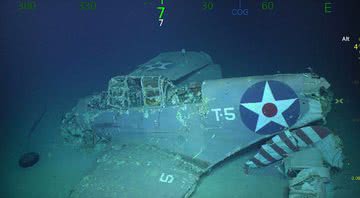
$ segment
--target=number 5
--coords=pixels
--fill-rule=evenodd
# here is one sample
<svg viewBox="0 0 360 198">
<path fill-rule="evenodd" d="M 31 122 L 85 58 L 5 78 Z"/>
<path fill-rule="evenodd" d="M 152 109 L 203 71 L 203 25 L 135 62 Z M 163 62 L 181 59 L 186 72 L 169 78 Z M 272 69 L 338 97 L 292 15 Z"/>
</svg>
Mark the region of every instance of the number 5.
<svg viewBox="0 0 360 198">
<path fill-rule="evenodd" d="M 228 120 L 235 120 L 235 113 L 231 112 L 228 111 L 232 111 L 235 109 L 232 107 L 228 107 L 230 108 L 224 108 L 225 119 Z"/>
</svg>

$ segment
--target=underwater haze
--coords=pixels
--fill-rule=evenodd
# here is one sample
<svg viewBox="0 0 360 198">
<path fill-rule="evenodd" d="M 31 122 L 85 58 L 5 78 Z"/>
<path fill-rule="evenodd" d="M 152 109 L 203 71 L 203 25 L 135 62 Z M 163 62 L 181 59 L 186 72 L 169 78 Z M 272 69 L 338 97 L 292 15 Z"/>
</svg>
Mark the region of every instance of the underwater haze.
<svg viewBox="0 0 360 198">
<path fill-rule="evenodd" d="M 331 171 L 331 180 L 335 187 L 333 197 L 356 197 L 360 192 L 360 132 L 360 21 L 359 2 L 355 0 L 313 0 L 295 1 L 273 0 L 155 0 L 117 1 L 113 0 L 71 1 L 53 1 L 33 0 L 5 1 L 0 2 L 0 77 L 1 96 L 0 127 L 1 161 L 0 166 L 1 180 L 0 197 L 9 198 L 35 197 L 40 198 L 86 197 L 79 188 L 86 179 L 103 176 L 100 168 L 110 168 L 100 160 L 106 160 L 111 153 L 120 159 L 128 155 L 107 150 L 116 144 L 106 143 L 106 148 L 92 149 L 68 143 L 62 132 L 63 121 L 81 99 L 108 90 L 109 80 L 114 77 L 127 75 L 163 52 L 203 52 L 209 55 L 214 63 L 221 66 L 222 78 L 305 73 L 314 73 L 326 79 L 331 85 L 330 89 L 333 94 L 333 100 L 324 125 L 341 138 L 345 157 L 343 169 Z M 190 196 L 196 198 L 229 197 L 288 197 L 288 181 L 283 178 L 273 178 L 266 173 L 253 177 L 244 173 L 243 164 L 257 152 L 256 148 L 244 154 L 239 153 L 205 171 L 196 182 L 196 189 Z M 132 194 L 129 187 L 127 196 L 105 195 L 98 194 L 97 197 L 148 197 L 152 188 L 128 181 L 138 193 Z M 184 197 L 172 192 L 161 197 Z M 137 146 L 133 153 L 146 156 Z M 29 156 L 21 163 L 22 155 L 33 151 Z M 136 169 L 129 169 L 129 175 L 136 174 Z"/>
</svg>

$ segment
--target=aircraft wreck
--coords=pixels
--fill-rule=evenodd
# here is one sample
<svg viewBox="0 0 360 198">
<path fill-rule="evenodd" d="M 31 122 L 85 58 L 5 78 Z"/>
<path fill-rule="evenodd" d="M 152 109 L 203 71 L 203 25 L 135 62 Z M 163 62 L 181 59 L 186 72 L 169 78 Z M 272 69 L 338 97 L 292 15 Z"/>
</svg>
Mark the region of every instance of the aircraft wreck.
<svg viewBox="0 0 360 198">
<path fill-rule="evenodd" d="M 154 197 L 188 197 L 192 194 L 201 175 L 233 154 L 251 147 L 259 152 L 243 165 L 246 172 L 267 166 L 271 168 L 277 162 L 283 162 L 283 174 L 289 178 L 289 197 L 298 197 L 302 195 L 325 195 L 324 188 L 330 178 L 330 167 L 342 168 L 341 140 L 324 127 L 326 116 L 331 109 L 332 94 L 329 90 L 330 84 L 323 78 L 311 73 L 283 74 L 222 79 L 221 66 L 214 63 L 209 55 L 203 52 L 188 52 L 184 50 L 177 52 L 164 52 L 140 66 L 133 72 L 127 75 L 110 78 L 107 90 L 80 100 L 74 108 L 64 116 L 61 127 L 62 135 L 67 142 L 87 148 L 112 147 L 97 161 L 98 165 L 91 175 L 84 177 L 69 197 Z M 308 185 L 316 186 L 309 190 Z"/>
</svg>

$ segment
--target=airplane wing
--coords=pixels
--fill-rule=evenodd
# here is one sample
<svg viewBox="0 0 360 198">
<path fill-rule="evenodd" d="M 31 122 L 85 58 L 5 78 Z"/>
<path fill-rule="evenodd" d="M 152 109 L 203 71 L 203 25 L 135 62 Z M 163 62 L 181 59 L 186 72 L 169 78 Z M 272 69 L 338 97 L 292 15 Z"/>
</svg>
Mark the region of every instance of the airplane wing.
<svg viewBox="0 0 360 198">
<path fill-rule="evenodd" d="M 143 198 L 150 197 L 168 198 L 173 197 L 189 197 L 195 189 L 198 179 L 208 166 L 207 164 L 197 162 L 179 155 L 165 151 L 156 147 L 142 144 L 143 145 L 130 145 L 114 147 L 107 153 L 98 159 L 96 168 L 89 175 L 85 176 L 69 195 L 70 198 L 77 198 L 81 197 L 88 198 L 111 197 L 139 197 Z"/>
<path fill-rule="evenodd" d="M 190 81 L 201 81 L 211 79 L 217 79 L 222 77 L 221 72 L 220 66 L 213 63 L 211 57 L 207 54 L 203 52 L 196 52 L 192 51 L 188 52 L 184 50 L 176 52 L 168 52 L 162 53 L 145 63 L 138 66 L 138 68 L 133 72 L 128 75 L 133 76 L 157 76 L 159 75 L 164 76 L 173 81 L 180 83 L 185 80 Z"/>
</svg>

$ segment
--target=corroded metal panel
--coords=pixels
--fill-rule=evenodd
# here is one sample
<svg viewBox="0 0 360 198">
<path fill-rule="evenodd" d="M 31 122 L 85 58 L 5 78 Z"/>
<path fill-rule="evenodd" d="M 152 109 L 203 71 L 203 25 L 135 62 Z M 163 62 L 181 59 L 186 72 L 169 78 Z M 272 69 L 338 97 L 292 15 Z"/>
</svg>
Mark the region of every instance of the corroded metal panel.
<svg viewBox="0 0 360 198">
<path fill-rule="evenodd" d="M 203 101 L 207 101 L 210 110 L 203 120 L 203 124 L 207 129 L 205 137 L 207 144 L 199 158 L 215 163 L 236 152 L 254 143 L 278 133 L 284 130 L 306 125 L 325 118 L 326 113 L 322 111 L 320 99 L 316 99 L 309 96 L 315 96 L 322 97 L 320 94 L 321 87 L 328 88 L 328 84 L 323 78 L 313 78 L 305 74 L 289 74 L 285 75 L 258 76 L 205 81 L 202 86 Z M 269 113 L 268 105 L 274 109 L 273 115 Z"/>
<path fill-rule="evenodd" d="M 128 145 L 124 146 L 114 147 L 97 160 L 97 166 L 90 174 L 84 177 L 71 193 L 69 197 L 74 198 L 88 198 L 111 197 L 131 197 L 151 198 L 155 197 L 162 198 L 174 198 L 189 197 L 194 190 L 201 174 L 207 169 L 209 165 L 203 162 L 194 160 L 169 152 L 160 149 L 153 146 L 145 145 Z"/>
<path fill-rule="evenodd" d="M 184 49 L 183 51 L 162 53 L 157 56 L 149 61 L 145 63 L 140 65 L 135 71 L 129 74 L 130 76 L 134 75 L 135 76 L 150 76 L 159 75 L 164 76 L 171 80 L 176 80 L 196 70 L 208 65 L 212 64 L 212 60 L 210 56 L 203 52 L 186 52 Z"/>
</svg>

